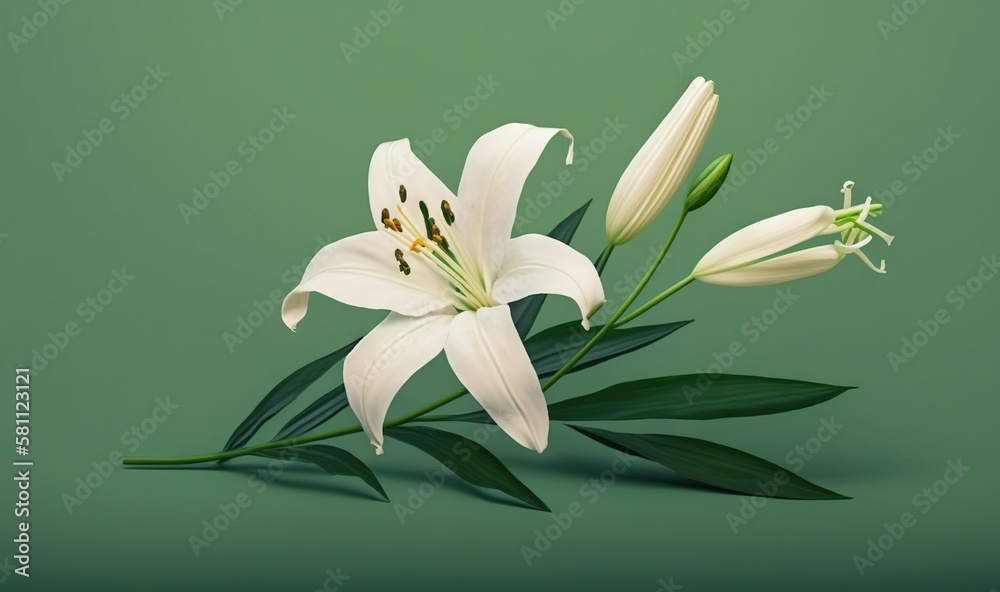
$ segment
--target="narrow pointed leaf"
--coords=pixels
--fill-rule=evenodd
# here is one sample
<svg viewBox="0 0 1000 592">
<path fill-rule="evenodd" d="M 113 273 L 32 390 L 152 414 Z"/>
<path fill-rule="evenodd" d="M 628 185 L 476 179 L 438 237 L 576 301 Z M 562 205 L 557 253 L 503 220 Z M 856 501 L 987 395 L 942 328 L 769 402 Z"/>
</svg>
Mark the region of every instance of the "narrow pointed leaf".
<svg viewBox="0 0 1000 592">
<path fill-rule="evenodd" d="M 347 355 L 360 340 L 356 340 L 332 353 L 316 360 L 298 369 L 275 386 L 231 435 L 223 450 L 228 451 L 238 448 L 246 444 L 265 422 L 283 409 L 316 380 Z"/>
<path fill-rule="evenodd" d="M 467 482 L 480 487 L 495 489 L 507 494 L 535 509 L 550 511 L 544 502 L 511 473 L 501 461 L 481 445 L 465 437 L 441 430 L 425 427 L 407 426 L 387 429 L 386 434 L 395 439 L 415 447 L 433 457 L 458 476 Z"/>
<path fill-rule="evenodd" d="M 313 463 L 331 475 L 355 476 L 360 478 L 388 502 L 389 499 L 383 487 L 369 467 L 348 451 L 329 445 L 310 445 L 304 446 L 271 449 L 259 451 L 256 455 L 288 461 L 293 460 Z"/>
<path fill-rule="evenodd" d="M 296 437 L 305 434 L 333 417 L 348 406 L 345 386 L 342 384 L 324 394 L 308 407 L 293 418 L 271 439 L 280 440 Z"/>
<path fill-rule="evenodd" d="M 579 322 L 571 321 L 542 331 L 534 335 L 525 342 L 525 346 L 537 374 L 542 378 L 555 373 L 573 357 L 601 327 L 592 327 L 590 332 L 584 330 Z M 642 348 L 656 342 L 693 321 L 688 320 L 670 323 L 636 327 L 613 329 L 574 366 L 571 372 L 579 371 Z"/>
<path fill-rule="evenodd" d="M 809 482 L 789 470 L 742 451 L 708 441 L 693 438 L 658 434 L 629 434 L 569 425 L 573 429 L 590 438 L 613 449 L 659 463 L 689 479 L 722 489 L 750 495 L 791 499 L 828 500 L 849 498 Z"/>
<path fill-rule="evenodd" d="M 620 383 L 591 394 L 566 400 L 549 405 L 550 419 L 565 421 L 665 419 L 687 419 L 700 420 L 773 414 L 804 408 L 824 402 L 853 388 L 792 380 L 740 375 L 722 375 L 712 379 L 700 374 L 661 377 Z"/>
<path fill-rule="evenodd" d="M 589 337 L 589 333 L 583 330 L 578 322 L 569 322 L 540 332 L 526 341 L 525 346 L 534 367 L 540 377 L 551 375 L 564 365 L 582 346 Z M 669 335 L 692 321 L 682 321 L 670 323 L 632 328 L 613 329 L 573 367 L 571 373 L 590 367 L 649 345 Z M 423 422 L 452 421 L 490 424 L 494 422 L 484 410 L 461 414 L 425 416 L 418 419 Z M 558 419 L 552 416 L 552 409 L 560 404 L 549 405 L 551 419 Z"/>
<path fill-rule="evenodd" d="M 511 315 L 518 333 L 522 340 L 526 338 L 538 315 L 545 300 L 546 294 L 539 294 L 527 297 L 510 304 Z M 590 200 L 573 212 L 553 229 L 548 236 L 564 243 L 569 244 L 592 201 Z"/>
</svg>

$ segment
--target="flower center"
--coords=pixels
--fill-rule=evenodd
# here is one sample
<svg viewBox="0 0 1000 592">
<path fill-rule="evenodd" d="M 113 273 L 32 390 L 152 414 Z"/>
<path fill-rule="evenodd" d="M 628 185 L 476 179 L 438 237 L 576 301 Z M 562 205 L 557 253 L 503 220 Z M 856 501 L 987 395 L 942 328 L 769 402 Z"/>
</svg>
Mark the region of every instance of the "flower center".
<svg viewBox="0 0 1000 592">
<path fill-rule="evenodd" d="M 423 200 L 418 203 L 423 219 L 419 225 L 407 215 L 401 204 L 406 202 L 408 190 L 401 184 L 399 188 L 400 203 L 394 206 L 399 217 L 392 217 L 389 208 L 384 208 L 381 213 L 382 231 L 402 246 L 394 251 L 395 260 L 399 265 L 399 271 L 408 276 L 413 271 L 406 259 L 410 254 L 423 260 L 429 268 L 445 278 L 453 289 L 458 309 L 473 310 L 498 304 L 487 293 L 481 271 L 460 245 L 450 227 L 456 219 L 448 200 L 441 201 L 440 208 L 444 225 L 439 226 Z"/>
</svg>

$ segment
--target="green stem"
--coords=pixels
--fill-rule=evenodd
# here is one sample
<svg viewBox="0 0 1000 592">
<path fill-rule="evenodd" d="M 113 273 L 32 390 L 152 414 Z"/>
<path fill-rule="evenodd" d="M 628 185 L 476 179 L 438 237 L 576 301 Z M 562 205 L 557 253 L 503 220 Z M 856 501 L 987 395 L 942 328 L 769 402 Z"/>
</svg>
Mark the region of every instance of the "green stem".
<svg viewBox="0 0 1000 592">
<path fill-rule="evenodd" d="M 613 243 L 609 242 L 595 263 L 595 266 L 599 276 L 602 274 L 606 266 L 615 247 Z"/>
<path fill-rule="evenodd" d="M 663 260 L 675 239 L 688 213 L 686 207 L 681 212 L 668 238 L 650 267 L 632 292 L 610 319 L 573 357 L 542 386 L 543 393 L 552 386 L 566 374 L 613 328 L 622 324 L 617 322 L 633 303 L 648 283 Z M 630 320 L 639 314 L 629 315 Z"/>
<path fill-rule="evenodd" d="M 315 434 L 262 443 L 233 450 L 209 454 L 172 457 L 127 457 L 122 460 L 124 465 L 182 465 L 218 461 L 252 454 L 262 450 L 294 446 L 361 432 L 363 428 L 359 425 L 347 427 Z M 393 419 L 385 423 L 384 427 L 389 428 L 409 422 L 438 408 L 466 394 L 467 389 L 460 389 L 426 406 L 407 414 Z"/>
<path fill-rule="evenodd" d="M 695 280 L 694 276 L 689 276 L 672 286 L 645 304 L 635 311 L 619 321 L 616 327 L 626 324 L 647 311 L 678 291 L 690 283 Z"/>
</svg>

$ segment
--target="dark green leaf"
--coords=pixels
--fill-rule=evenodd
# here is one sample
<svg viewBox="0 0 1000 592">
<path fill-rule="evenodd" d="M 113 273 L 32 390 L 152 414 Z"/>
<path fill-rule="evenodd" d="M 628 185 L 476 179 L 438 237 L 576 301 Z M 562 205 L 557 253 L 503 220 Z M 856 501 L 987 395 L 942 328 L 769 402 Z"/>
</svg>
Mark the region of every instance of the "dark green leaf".
<svg viewBox="0 0 1000 592">
<path fill-rule="evenodd" d="M 524 343 L 536 372 L 542 377 L 553 374 L 571 358 L 587 340 L 590 334 L 582 329 L 579 323 L 574 321 L 553 327 L 538 333 Z M 664 324 L 611 330 L 594 348 L 592 348 L 570 372 L 575 372 L 636 350 L 656 342 L 692 321 L 682 321 Z M 463 414 L 428 416 L 421 417 L 418 421 L 455 421 L 490 424 L 494 422 L 485 411 L 480 410 Z M 551 416 L 552 409 L 560 404 L 550 405 L 550 419 L 557 419 Z M 599 330 L 599 327 L 593 327 L 591 331 Z"/>
<path fill-rule="evenodd" d="M 740 375 L 722 375 L 712 378 L 702 374 L 653 378 L 621 383 L 591 394 L 551 404 L 549 410 L 551 419 L 567 421 L 662 419 L 710 419 L 774 414 L 802 408 L 824 402 L 852 388 L 792 380 Z"/>
<path fill-rule="evenodd" d="M 406 426 L 386 429 L 386 435 L 417 448 L 433 457 L 462 479 L 476 486 L 498 490 L 511 496 L 536 509 L 550 511 L 543 501 L 539 498 L 510 472 L 503 463 L 487 450 L 474 441 L 459 435 L 444 431 L 426 427 Z"/>
<path fill-rule="evenodd" d="M 541 377 L 549 376 L 557 371 L 578 352 L 601 327 L 592 327 L 590 332 L 585 331 L 579 322 L 571 321 L 542 331 L 534 335 L 525 342 L 525 346 L 537 374 Z M 690 320 L 664 324 L 614 329 L 607 333 L 573 368 L 571 372 L 579 371 L 652 344 L 691 322 Z"/>
<path fill-rule="evenodd" d="M 811 483 L 786 469 L 745 452 L 708 441 L 693 438 L 656 434 L 627 434 L 570 425 L 573 429 L 608 447 L 662 464 L 689 479 L 723 489 L 750 495 L 791 499 L 829 500 L 849 498 Z"/>
<path fill-rule="evenodd" d="M 540 311 L 545 299 L 545 294 L 530 296 L 510 304 L 512 318 L 522 340 L 526 338 Z M 592 201 L 589 200 L 560 223 L 547 235 L 564 243 L 569 244 Z"/>
<path fill-rule="evenodd" d="M 347 355 L 360 340 L 359 339 L 335 351 L 300 368 L 284 379 L 270 391 L 245 420 L 241 423 L 228 440 L 223 450 L 228 451 L 238 448 L 247 443 L 263 424 L 289 404 L 311 384 Z"/>
<path fill-rule="evenodd" d="M 348 406 L 345 386 L 342 384 L 323 395 L 308 407 L 289 421 L 271 440 L 280 440 L 296 437 L 305 434 L 328 420 Z"/>
<path fill-rule="evenodd" d="M 331 475 L 355 476 L 360 478 L 388 502 L 389 499 L 384 489 L 370 468 L 348 451 L 328 445 L 310 445 L 263 450 L 255 453 L 256 455 L 288 461 L 293 460 L 308 462 L 315 464 Z"/>
</svg>

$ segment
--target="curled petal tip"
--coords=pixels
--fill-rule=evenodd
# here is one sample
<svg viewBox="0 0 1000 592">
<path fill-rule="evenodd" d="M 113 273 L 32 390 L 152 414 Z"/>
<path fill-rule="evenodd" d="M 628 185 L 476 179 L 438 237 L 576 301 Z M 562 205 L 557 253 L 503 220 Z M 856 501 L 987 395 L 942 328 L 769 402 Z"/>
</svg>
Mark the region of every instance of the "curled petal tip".
<svg viewBox="0 0 1000 592">
<path fill-rule="evenodd" d="M 375 448 L 376 455 L 383 455 L 384 453 L 383 446 L 379 443 L 373 440 L 372 439 L 371 443 Z"/>
</svg>

